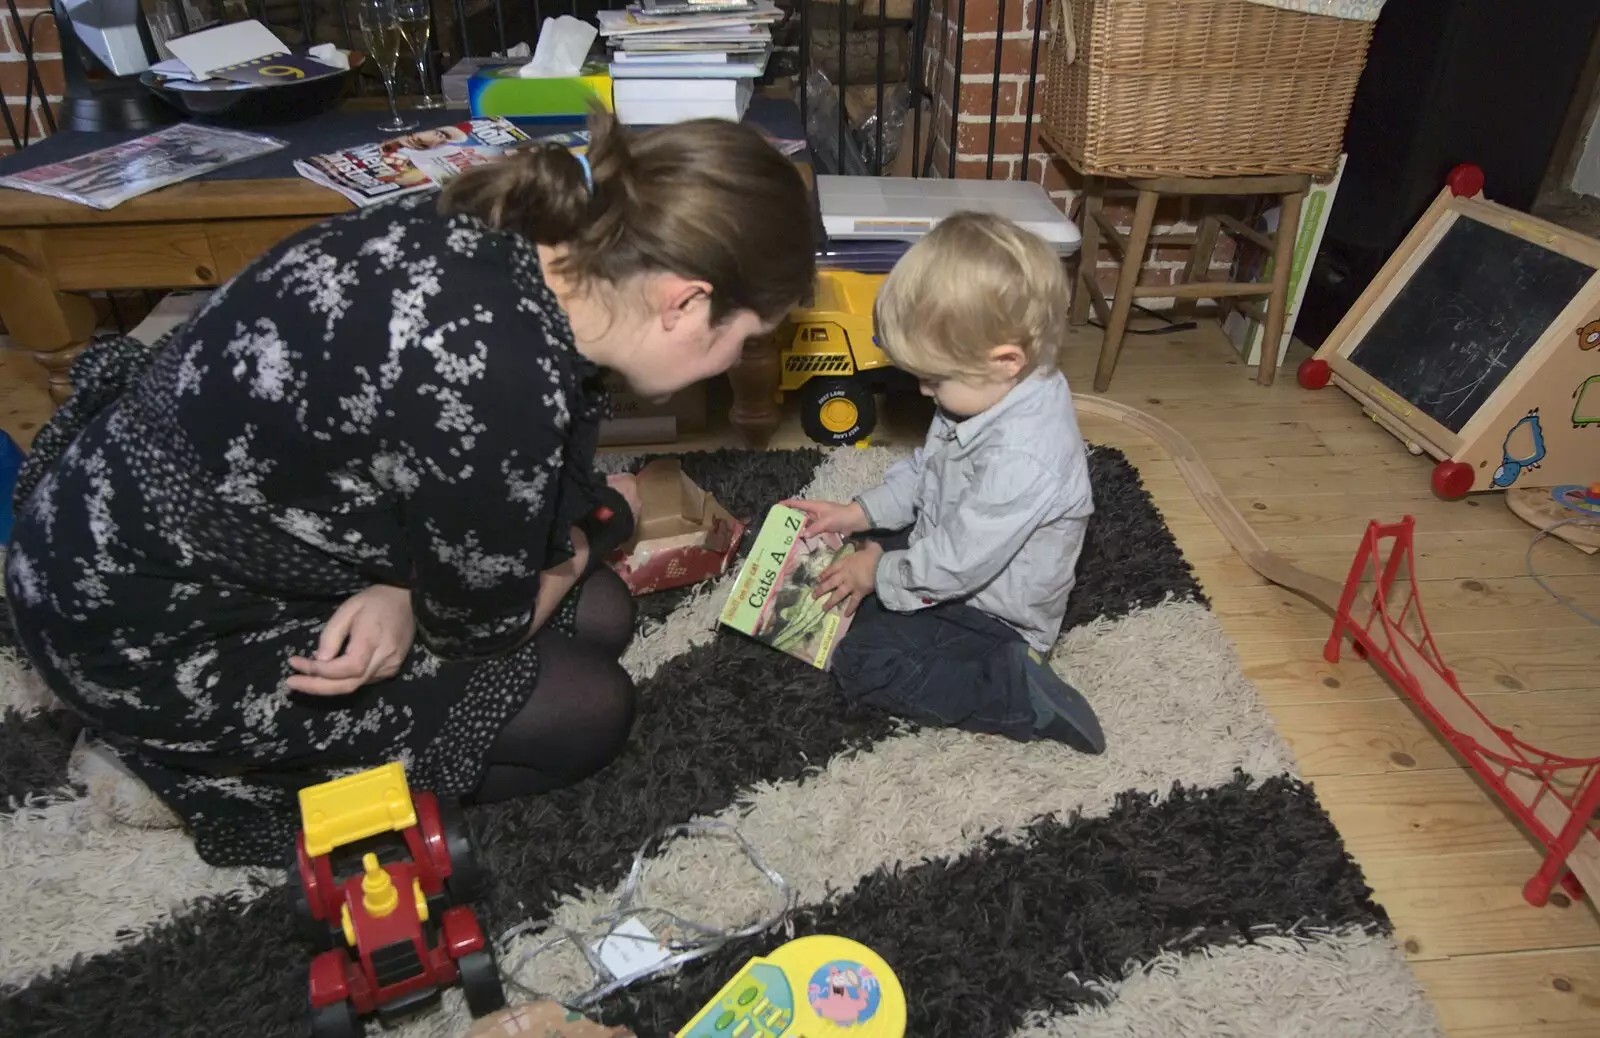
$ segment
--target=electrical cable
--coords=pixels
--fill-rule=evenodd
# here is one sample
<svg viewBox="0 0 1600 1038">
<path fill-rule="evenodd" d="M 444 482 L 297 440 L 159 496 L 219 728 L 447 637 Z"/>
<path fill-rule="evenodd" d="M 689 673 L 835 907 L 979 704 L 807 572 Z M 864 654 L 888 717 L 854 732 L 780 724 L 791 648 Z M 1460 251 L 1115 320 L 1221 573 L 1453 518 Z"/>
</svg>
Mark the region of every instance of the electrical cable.
<svg viewBox="0 0 1600 1038">
<path fill-rule="evenodd" d="M 639 846 L 615 910 L 593 920 L 601 929 L 587 933 L 543 921 L 525 921 L 508 928 L 499 939 L 502 961 L 506 961 L 514 938 L 545 933 L 557 934 L 522 952 L 501 971 L 507 983 L 531 999 L 552 999 L 572 1010 L 582 1010 L 635 983 L 669 971 L 714 952 L 732 942 L 765 933 L 785 924 L 796 903 L 796 894 L 782 875 L 773 870 L 735 827 L 722 822 L 696 822 L 669 826 Z M 730 930 L 690 920 L 666 909 L 634 903 L 644 878 L 646 857 L 659 840 L 663 846 L 675 838 L 697 835 L 731 837 L 776 892 L 779 905 L 773 912 L 746 925 Z M 597 982 L 581 993 L 564 997 L 539 990 L 518 978 L 533 960 L 569 943 L 581 953 Z M 604 940 L 631 940 L 658 946 L 671 953 L 661 961 L 623 977 L 614 976 L 601 960 L 596 947 Z M 688 938 L 650 938 L 617 930 L 625 921 L 647 914 L 665 921 L 667 929 L 685 931 L 695 936 Z"/>
<path fill-rule="evenodd" d="M 1543 590 L 1558 602 L 1580 617 L 1595 625 L 1600 626 L 1600 619 L 1554 590 L 1536 570 L 1533 560 L 1534 549 L 1543 539 L 1549 536 L 1556 530 L 1569 525 L 1575 525 L 1587 528 L 1600 528 L 1600 521 L 1579 517 L 1575 517 L 1561 520 L 1539 531 L 1530 542 L 1525 558 L 1528 574 Z"/>
</svg>

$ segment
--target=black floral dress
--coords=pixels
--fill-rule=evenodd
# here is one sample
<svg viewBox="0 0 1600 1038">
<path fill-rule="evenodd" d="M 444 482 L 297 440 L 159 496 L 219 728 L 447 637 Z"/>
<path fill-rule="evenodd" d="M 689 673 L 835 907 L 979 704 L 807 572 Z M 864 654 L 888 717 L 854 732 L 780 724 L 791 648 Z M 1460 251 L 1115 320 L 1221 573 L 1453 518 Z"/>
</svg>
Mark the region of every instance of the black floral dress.
<svg viewBox="0 0 1600 1038">
<path fill-rule="evenodd" d="M 577 354 L 566 317 L 545 285 L 533 245 L 464 217 L 441 218 L 430 195 L 342 215 L 281 244 L 208 300 L 204 309 L 140 362 L 84 359 L 81 391 L 59 416 L 58 450 L 36 459 L 32 490 L 20 507 L 6 569 L 6 588 L 22 643 L 51 686 L 191 827 L 200 855 L 213 864 L 281 863 L 293 847 L 298 787 L 393 759 L 403 762 L 415 787 L 460 795 L 479 784 L 489 743 L 536 689 L 538 654 L 526 639 L 541 571 L 571 556 L 570 526 L 594 507 L 601 484 L 592 464 L 604 399 L 600 371 Z M 314 651 L 321 628 L 344 599 L 376 582 L 411 587 L 418 639 L 397 678 L 334 698 L 288 692 L 289 656 Z M 125 392 L 95 384 L 96 365 L 124 373 Z"/>
</svg>

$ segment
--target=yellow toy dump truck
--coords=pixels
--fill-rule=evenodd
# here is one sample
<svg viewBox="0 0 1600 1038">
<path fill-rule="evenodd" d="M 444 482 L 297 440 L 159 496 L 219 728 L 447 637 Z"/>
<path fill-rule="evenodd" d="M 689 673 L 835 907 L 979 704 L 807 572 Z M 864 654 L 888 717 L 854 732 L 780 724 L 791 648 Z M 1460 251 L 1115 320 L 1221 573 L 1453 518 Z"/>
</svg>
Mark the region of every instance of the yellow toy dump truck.
<svg viewBox="0 0 1600 1038">
<path fill-rule="evenodd" d="M 801 392 L 801 427 L 812 440 L 825 445 L 852 444 L 865 439 L 877 424 L 877 409 L 874 394 L 896 380 L 908 379 L 876 344 L 873 321 L 874 300 L 887 275 L 840 270 L 820 270 L 812 300 L 794 310 L 780 336 L 781 392 Z"/>
</svg>

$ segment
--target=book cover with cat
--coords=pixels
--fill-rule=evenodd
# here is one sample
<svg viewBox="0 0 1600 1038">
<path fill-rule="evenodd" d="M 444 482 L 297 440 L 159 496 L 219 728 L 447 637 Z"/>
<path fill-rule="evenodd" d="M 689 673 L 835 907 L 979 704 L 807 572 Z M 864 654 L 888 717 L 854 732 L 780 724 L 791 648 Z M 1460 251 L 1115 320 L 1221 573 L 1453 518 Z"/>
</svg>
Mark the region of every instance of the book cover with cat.
<svg viewBox="0 0 1600 1038">
<path fill-rule="evenodd" d="M 826 598 L 813 597 L 820 577 L 834 562 L 856 551 L 856 545 L 836 534 L 802 535 L 806 517 L 803 511 L 781 504 L 770 509 L 721 615 L 721 623 L 822 670 L 828 670 L 835 648 L 849 628 L 851 618 L 838 609 L 825 610 Z"/>
</svg>

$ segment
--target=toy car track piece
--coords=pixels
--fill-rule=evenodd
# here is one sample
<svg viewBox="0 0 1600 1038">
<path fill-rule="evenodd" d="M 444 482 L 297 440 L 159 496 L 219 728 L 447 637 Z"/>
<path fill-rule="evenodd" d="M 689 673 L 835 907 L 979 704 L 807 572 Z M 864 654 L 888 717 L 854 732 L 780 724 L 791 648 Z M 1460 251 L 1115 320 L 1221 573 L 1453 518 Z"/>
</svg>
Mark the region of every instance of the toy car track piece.
<svg viewBox="0 0 1600 1038">
<path fill-rule="evenodd" d="M 678 1038 L 888 1038 L 904 1038 L 907 1016 L 904 991 L 892 970 L 881 957 L 857 942 L 835 936 L 815 935 L 788 942 L 768 956 L 751 959 L 678 1034 Z"/>
</svg>

